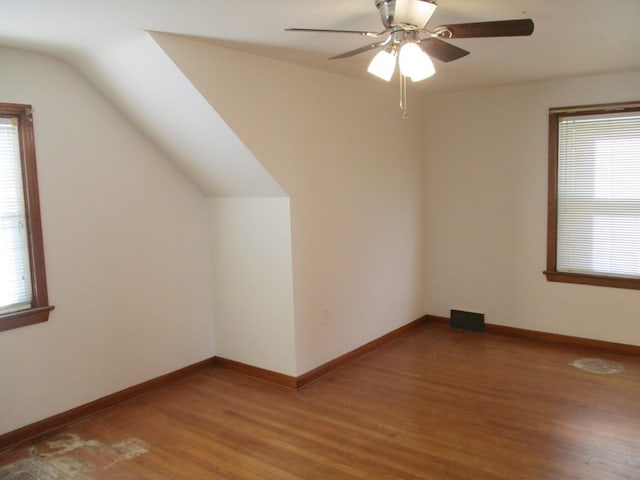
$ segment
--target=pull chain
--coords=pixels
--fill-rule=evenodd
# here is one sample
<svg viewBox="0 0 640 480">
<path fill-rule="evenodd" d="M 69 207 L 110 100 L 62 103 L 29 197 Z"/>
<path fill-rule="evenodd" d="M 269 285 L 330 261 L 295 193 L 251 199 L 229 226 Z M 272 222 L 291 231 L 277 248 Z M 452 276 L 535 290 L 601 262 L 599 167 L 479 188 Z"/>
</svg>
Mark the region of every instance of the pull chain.
<svg viewBox="0 0 640 480">
<path fill-rule="evenodd" d="M 402 112 L 402 119 L 408 119 L 407 106 L 407 99 L 406 80 L 406 76 L 399 73 L 400 81 L 400 108 Z"/>
</svg>

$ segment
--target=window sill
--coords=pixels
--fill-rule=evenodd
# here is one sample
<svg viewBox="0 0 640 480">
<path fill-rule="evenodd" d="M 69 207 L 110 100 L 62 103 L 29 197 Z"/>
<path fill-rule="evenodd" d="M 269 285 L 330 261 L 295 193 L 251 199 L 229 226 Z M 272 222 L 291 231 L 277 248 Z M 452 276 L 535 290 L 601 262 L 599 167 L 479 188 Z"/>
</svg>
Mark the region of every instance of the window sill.
<svg viewBox="0 0 640 480">
<path fill-rule="evenodd" d="M 0 332 L 25 326 L 48 321 L 50 311 L 54 309 L 54 306 L 44 306 L 42 307 L 37 307 L 17 312 L 13 312 L 8 314 L 0 315 Z"/>
<path fill-rule="evenodd" d="M 640 289 L 640 279 L 591 275 L 562 272 L 552 271 L 543 271 L 548 281 L 557 282 L 608 287 L 630 289 Z"/>
</svg>

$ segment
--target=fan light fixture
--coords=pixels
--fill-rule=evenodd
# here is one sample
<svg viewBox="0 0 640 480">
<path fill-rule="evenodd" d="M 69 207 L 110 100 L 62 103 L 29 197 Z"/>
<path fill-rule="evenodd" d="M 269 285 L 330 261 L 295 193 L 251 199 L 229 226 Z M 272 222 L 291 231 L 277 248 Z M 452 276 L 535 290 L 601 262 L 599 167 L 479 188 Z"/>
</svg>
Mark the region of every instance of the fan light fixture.
<svg viewBox="0 0 640 480">
<path fill-rule="evenodd" d="M 389 82 L 393 76 L 396 66 L 396 57 L 398 57 L 399 70 L 400 76 L 400 106 L 402 113 L 402 118 L 408 118 L 407 111 L 407 98 L 406 79 L 410 78 L 414 83 L 425 79 L 435 74 L 435 68 L 430 58 L 422 49 L 414 39 L 408 40 L 406 34 L 399 40 L 397 39 L 389 46 L 377 53 L 368 66 L 368 72 L 380 78 L 385 81 Z"/>
<path fill-rule="evenodd" d="M 406 79 L 410 78 L 414 83 L 425 79 L 431 76 L 435 73 L 435 68 L 430 58 L 415 41 L 408 40 L 404 36 L 401 42 L 394 43 L 377 53 L 368 66 L 368 72 L 388 82 L 391 80 L 396 67 L 396 57 L 399 57 L 400 85 L 400 105 L 402 113 L 402 118 L 408 118 L 407 113 L 407 98 Z M 400 45 L 399 50 L 397 45 Z"/>
<path fill-rule="evenodd" d="M 396 56 L 399 57 L 400 74 L 411 79 L 414 83 L 430 77 L 435 73 L 435 68 L 429 56 L 414 42 L 404 42 L 399 49 L 399 55 L 396 55 L 396 46 L 388 47 L 380 52 L 373 58 L 368 67 L 368 72 L 386 81 L 390 81 L 395 70 L 396 62 Z"/>
</svg>

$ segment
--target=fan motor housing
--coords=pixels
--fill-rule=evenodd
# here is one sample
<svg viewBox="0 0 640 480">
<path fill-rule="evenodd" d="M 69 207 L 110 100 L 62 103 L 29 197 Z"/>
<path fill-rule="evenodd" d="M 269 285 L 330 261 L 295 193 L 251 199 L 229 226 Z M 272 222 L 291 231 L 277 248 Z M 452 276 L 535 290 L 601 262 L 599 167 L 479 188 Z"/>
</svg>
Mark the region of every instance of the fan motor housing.
<svg viewBox="0 0 640 480">
<path fill-rule="evenodd" d="M 380 13 L 382 23 L 387 29 L 400 23 L 410 23 L 397 18 L 396 13 L 396 3 L 401 3 L 414 2 L 417 4 L 430 4 L 434 10 L 437 5 L 436 0 L 375 0 L 375 4 Z M 421 25 L 417 25 L 415 26 L 422 27 L 426 21 Z"/>
</svg>

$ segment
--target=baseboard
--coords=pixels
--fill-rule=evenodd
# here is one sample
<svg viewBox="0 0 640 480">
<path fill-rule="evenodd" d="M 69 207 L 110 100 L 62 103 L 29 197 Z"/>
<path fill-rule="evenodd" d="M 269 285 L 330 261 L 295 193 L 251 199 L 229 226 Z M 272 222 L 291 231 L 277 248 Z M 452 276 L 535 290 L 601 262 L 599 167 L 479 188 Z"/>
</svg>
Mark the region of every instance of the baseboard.
<svg viewBox="0 0 640 480">
<path fill-rule="evenodd" d="M 376 339 L 367 343 L 320 366 L 296 378 L 296 385 L 298 389 L 302 388 L 311 383 L 341 367 L 351 362 L 357 358 L 383 345 L 426 323 L 426 316 L 423 316 Z"/>
<path fill-rule="evenodd" d="M 291 376 L 236 361 L 217 356 L 213 358 L 215 366 L 240 373 L 249 376 L 291 388 L 297 388 L 296 377 Z"/>
<path fill-rule="evenodd" d="M 427 314 L 429 315 L 425 315 L 425 322 L 429 324 L 436 324 L 444 326 L 449 326 L 450 324 L 450 318 L 441 316 L 431 315 Z"/>
<path fill-rule="evenodd" d="M 501 336 L 541 341 L 552 343 L 582 347 L 591 348 L 610 353 L 640 356 L 640 346 L 612 342 L 565 335 L 519 328 L 505 326 L 485 323 L 485 333 Z M 426 315 L 426 322 L 442 325 L 449 325 L 450 319 L 446 317 L 431 315 Z"/>
<path fill-rule="evenodd" d="M 1 435 L 0 436 L 0 451 L 23 444 L 28 441 L 63 428 L 85 418 L 164 387 L 176 381 L 198 373 L 213 366 L 214 359 L 210 358 L 128 388 L 72 409 Z"/>
<path fill-rule="evenodd" d="M 291 388 L 300 389 L 343 366 L 363 355 L 425 323 L 425 317 L 421 317 L 374 340 L 334 359 L 312 370 L 297 377 L 290 376 L 257 367 L 240 362 L 219 357 L 215 357 L 214 361 L 217 366 L 248 375 L 257 378 Z"/>
</svg>

